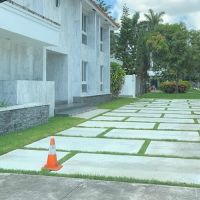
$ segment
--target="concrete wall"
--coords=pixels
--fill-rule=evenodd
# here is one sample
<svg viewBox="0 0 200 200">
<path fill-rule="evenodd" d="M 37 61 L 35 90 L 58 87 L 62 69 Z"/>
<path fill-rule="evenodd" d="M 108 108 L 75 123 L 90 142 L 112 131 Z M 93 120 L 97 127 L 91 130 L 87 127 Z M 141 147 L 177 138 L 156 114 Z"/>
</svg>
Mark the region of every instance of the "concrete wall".
<svg viewBox="0 0 200 200">
<path fill-rule="evenodd" d="M 13 40 L 0 39 L 0 80 L 42 80 L 43 78 L 43 48 L 39 46 L 30 46 L 30 44 L 28 44 L 20 42 Z"/>
<path fill-rule="evenodd" d="M 49 112 L 50 116 L 54 116 L 55 98 L 54 82 L 33 81 L 22 81 L 17 80 L 19 81 L 0 81 L 0 101 L 4 101 L 11 105 L 21 105 L 29 103 L 42 103 L 48 105 L 49 105 Z"/>
<path fill-rule="evenodd" d="M 51 81 L 55 82 L 55 101 L 68 101 L 68 75 L 67 56 L 61 54 L 55 53 L 49 51 L 47 54 L 47 81 Z"/>
<path fill-rule="evenodd" d="M 10 81 L 21 80 L 22 82 L 16 82 L 17 87 L 12 86 L 13 82 L 2 83 L 0 85 L 4 85 L 3 94 L 0 94 L 1 99 L 6 97 L 11 103 L 20 103 L 36 101 L 46 102 L 51 105 L 50 113 L 52 116 L 53 101 L 47 101 L 45 95 L 50 95 L 50 100 L 55 95 L 55 101 L 66 100 L 71 104 L 73 101 L 73 97 L 104 95 L 110 93 L 110 26 L 106 20 L 95 11 L 86 1 L 78 0 L 62 0 L 60 8 L 55 6 L 55 0 L 16 0 L 15 2 L 61 24 L 58 26 L 54 25 L 38 16 L 33 15 L 27 11 L 10 4 L 9 8 L 9 2 L 2 3 L 0 7 L 4 11 L 8 10 L 12 14 L 7 13 L 8 23 L 0 19 L 0 80 Z M 88 61 L 88 92 L 84 95 L 81 89 L 82 65 L 82 61 Z M 86 12 L 88 19 L 88 45 L 82 45 L 82 12 Z M 100 65 L 104 66 L 103 77 L 104 91 L 100 91 Z M 103 52 L 100 52 L 100 27 L 103 27 Z M 55 81 L 55 90 L 50 87 L 47 81 Z M 13 23 L 15 16 L 18 23 Z M 11 91 L 7 88 L 11 85 Z M 33 82 L 37 80 L 42 82 Z M 23 82 L 24 80 L 29 82 Z"/>
<path fill-rule="evenodd" d="M 5 134 L 9 132 L 17 131 L 21 130 L 35 126 L 43 124 L 48 122 L 49 112 L 49 106 L 45 105 L 35 104 L 31 104 L 33 105 L 14 106 L 5 108 L 0 108 L 0 135 Z"/>
<path fill-rule="evenodd" d="M 136 88 L 136 75 L 126 75 L 125 77 L 125 81 L 121 91 L 120 96 L 129 96 L 135 98 L 137 93 Z"/>
<path fill-rule="evenodd" d="M 59 23 L 61 22 L 61 7 L 56 7 L 56 0 L 13 0 L 17 3 L 42 15 L 50 19 Z"/>
</svg>

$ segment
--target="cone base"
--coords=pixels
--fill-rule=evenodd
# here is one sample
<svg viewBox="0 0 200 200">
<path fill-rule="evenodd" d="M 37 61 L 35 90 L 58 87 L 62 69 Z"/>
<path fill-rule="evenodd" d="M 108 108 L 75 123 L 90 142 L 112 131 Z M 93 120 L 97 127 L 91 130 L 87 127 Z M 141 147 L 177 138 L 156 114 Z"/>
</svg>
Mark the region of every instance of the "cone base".
<svg viewBox="0 0 200 200">
<path fill-rule="evenodd" d="M 55 167 L 49 167 L 46 165 L 41 169 L 45 169 L 51 171 L 58 171 L 64 166 L 60 165 L 59 165 Z"/>
</svg>

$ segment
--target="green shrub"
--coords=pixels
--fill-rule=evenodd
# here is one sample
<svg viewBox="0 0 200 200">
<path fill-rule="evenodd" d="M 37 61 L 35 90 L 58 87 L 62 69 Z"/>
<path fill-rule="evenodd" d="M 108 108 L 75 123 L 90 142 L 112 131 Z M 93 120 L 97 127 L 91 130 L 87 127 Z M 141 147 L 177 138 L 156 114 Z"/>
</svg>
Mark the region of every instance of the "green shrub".
<svg viewBox="0 0 200 200">
<path fill-rule="evenodd" d="M 122 68 L 118 63 L 112 62 L 111 65 L 111 92 L 113 97 L 118 97 L 121 91 L 122 87 L 124 83 L 125 77 L 125 72 Z"/>
<path fill-rule="evenodd" d="M 181 85 L 185 85 L 186 87 L 187 92 L 190 88 L 191 89 L 192 86 L 190 82 L 188 81 L 180 81 L 179 84 Z"/>
<path fill-rule="evenodd" d="M 0 108 L 3 107 L 7 107 L 8 105 L 8 103 L 4 101 L 0 101 Z"/>
<path fill-rule="evenodd" d="M 163 92 L 168 93 L 174 93 L 176 90 L 176 83 L 174 82 L 163 82 L 162 84 L 161 82 L 160 88 Z"/>
<path fill-rule="evenodd" d="M 161 83 L 160 88 L 163 92 L 168 93 L 174 93 L 176 90 L 176 82 L 170 82 L 169 81 Z M 191 87 L 191 86 L 190 82 L 186 81 L 180 81 L 178 85 L 178 92 L 180 93 L 184 93 L 188 91 Z"/>
</svg>

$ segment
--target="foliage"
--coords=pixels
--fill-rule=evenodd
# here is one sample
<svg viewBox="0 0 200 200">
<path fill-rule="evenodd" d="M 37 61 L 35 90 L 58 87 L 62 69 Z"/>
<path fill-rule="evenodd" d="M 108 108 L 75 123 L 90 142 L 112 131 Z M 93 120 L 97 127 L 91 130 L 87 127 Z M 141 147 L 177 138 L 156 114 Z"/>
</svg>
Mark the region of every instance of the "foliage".
<svg viewBox="0 0 200 200">
<path fill-rule="evenodd" d="M 173 82 L 166 81 L 168 82 L 165 82 L 161 83 L 160 88 L 163 92 L 168 93 L 175 93 L 176 89 L 176 82 L 171 81 Z M 185 93 L 187 91 L 191 88 L 191 84 L 187 81 L 180 81 L 178 84 L 178 92 L 181 93 Z"/>
<path fill-rule="evenodd" d="M 176 83 L 174 82 L 164 82 L 160 84 L 160 88 L 163 92 L 170 93 L 174 93 L 176 89 Z"/>
<path fill-rule="evenodd" d="M 129 10 L 125 5 L 123 9 L 123 14 L 121 20 L 121 28 L 118 41 L 116 57 L 123 62 L 123 66 L 122 66 L 126 73 L 127 74 L 132 74 L 135 72 L 134 69 L 134 56 L 135 56 L 133 52 L 135 52 L 134 49 L 134 45 L 136 41 L 135 42 L 132 20 L 129 14 Z"/>
<path fill-rule="evenodd" d="M 103 11 L 109 15 L 112 13 L 110 11 L 111 5 L 107 5 L 107 2 L 106 4 L 104 0 L 96 0 L 96 2 Z"/>
<path fill-rule="evenodd" d="M 179 84 L 182 84 L 186 86 L 186 89 L 187 91 L 191 89 L 192 87 L 191 83 L 188 81 L 180 81 Z"/>
<path fill-rule="evenodd" d="M 0 101 L 0 108 L 3 107 L 7 107 L 8 105 L 9 104 L 5 101 Z"/>
<path fill-rule="evenodd" d="M 183 93 L 175 93 L 171 94 L 173 93 L 168 94 L 170 93 L 166 93 L 160 92 L 161 93 L 156 92 L 152 93 L 151 91 L 151 93 L 147 93 L 142 96 L 142 98 L 146 98 L 157 99 L 155 98 L 164 99 L 200 99 L 200 91 L 198 90 L 190 89 L 192 90 L 187 91 L 189 92 Z"/>
<path fill-rule="evenodd" d="M 145 16 L 148 23 L 149 30 L 154 30 L 155 27 L 162 22 L 163 22 L 163 18 L 162 20 L 163 15 L 165 15 L 165 12 L 156 13 L 151 9 L 149 9 L 148 13 L 143 16 Z"/>
<path fill-rule="evenodd" d="M 151 10 L 149 10 L 150 14 L 146 14 L 147 21 L 140 21 L 140 13 L 136 12 L 131 18 L 129 10 L 125 5 L 123 8 L 123 13 L 121 19 L 121 28 L 119 36 L 116 47 L 116 57 L 123 62 L 123 68 L 128 75 L 136 74 L 140 76 L 142 85 L 141 86 L 141 93 L 143 93 L 145 89 L 146 84 L 148 77 L 148 71 L 151 66 L 151 54 L 150 49 L 148 43 L 148 39 L 152 33 L 152 30 L 162 21 L 162 17 L 164 13 L 155 13 Z"/>
<path fill-rule="evenodd" d="M 125 72 L 124 71 L 119 64 L 113 62 L 112 64 L 111 62 L 111 92 L 113 96 L 114 97 L 120 96 L 119 95 L 121 90 L 124 83 L 125 76 Z"/>
<path fill-rule="evenodd" d="M 197 82 L 200 81 L 200 31 L 195 31 L 193 30 L 189 32 L 189 36 L 188 49 L 187 53 L 189 54 L 187 56 L 188 60 L 187 67 L 185 70 L 185 79 L 195 81 L 193 82 Z"/>
<path fill-rule="evenodd" d="M 149 43 L 151 46 L 152 58 L 154 65 L 154 69 L 159 70 L 163 72 L 176 82 L 176 92 L 178 92 L 178 83 L 180 79 L 184 78 L 184 74 L 185 70 L 188 66 L 188 37 L 188 32 L 184 24 L 166 24 L 164 25 L 160 25 L 156 27 L 155 32 L 157 32 L 157 36 L 156 37 L 152 36 L 150 39 Z M 156 44 L 156 41 L 160 41 L 158 42 Z"/>
</svg>

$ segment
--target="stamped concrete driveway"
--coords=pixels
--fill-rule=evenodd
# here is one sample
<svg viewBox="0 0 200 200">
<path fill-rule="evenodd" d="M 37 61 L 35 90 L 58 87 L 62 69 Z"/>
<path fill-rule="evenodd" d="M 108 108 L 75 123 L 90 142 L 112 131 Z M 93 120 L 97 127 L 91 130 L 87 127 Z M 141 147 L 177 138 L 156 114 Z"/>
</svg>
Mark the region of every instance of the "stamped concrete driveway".
<svg viewBox="0 0 200 200">
<path fill-rule="evenodd" d="M 71 159 L 64 159 L 63 168 L 53 175 L 70 176 L 74 176 L 81 175 L 85 177 L 97 176 L 107 178 L 118 178 L 119 181 L 130 179 L 130 181 L 147 183 L 157 183 L 177 185 L 183 185 L 200 187 L 200 109 L 200 104 L 199 100 L 190 100 L 184 99 L 180 100 L 142 99 L 139 101 L 102 114 L 92 118 L 76 127 L 61 132 L 56 135 L 56 141 L 58 157 L 60 159 L 68 157 Z M 45 162 L 50 138 L 44 138 L 44 139 L 28 145 L 21 149 L 10 152 L 8 154 L 0 156 L 0 168 L 10 170 L 41 171 L 41 168 Z M 134 185 L 128 185 L 135 191 L 154 190 L 154 186 L 143 186 L 138 188 Z M 173 192 L 173 189 L 158 186 L 161 190 Z M 187 189 L 193 191 L 195 196 L 197 190 Z M 115 183 L 109 183 L 108 185 L 118 185 Z M 91 188 L 95 194 L 95 188 Z"/>
</svg>

